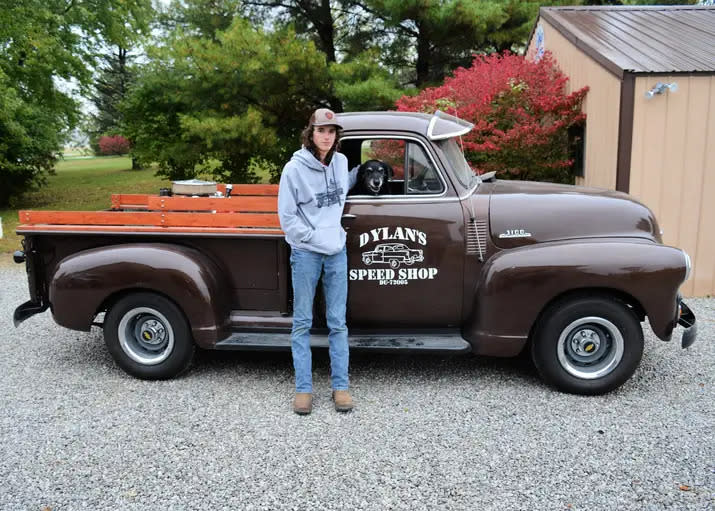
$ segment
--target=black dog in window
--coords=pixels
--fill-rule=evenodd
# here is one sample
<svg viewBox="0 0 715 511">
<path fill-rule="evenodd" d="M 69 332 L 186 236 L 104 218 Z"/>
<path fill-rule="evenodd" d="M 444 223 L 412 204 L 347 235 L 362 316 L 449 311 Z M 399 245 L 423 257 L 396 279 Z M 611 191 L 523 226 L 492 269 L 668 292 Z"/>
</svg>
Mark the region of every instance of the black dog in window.
<svg viewBox="0 0 715 511">
<path fill-rule="evenodd" d="M 353 195 L 373 195 L 375 196 L 389 193 L 388 182 L 393 176 L 393 169 L 386 163 L 375 159 L 364 162 L 360 165 L 356 184 L 351 193 Z"/>
</svg>

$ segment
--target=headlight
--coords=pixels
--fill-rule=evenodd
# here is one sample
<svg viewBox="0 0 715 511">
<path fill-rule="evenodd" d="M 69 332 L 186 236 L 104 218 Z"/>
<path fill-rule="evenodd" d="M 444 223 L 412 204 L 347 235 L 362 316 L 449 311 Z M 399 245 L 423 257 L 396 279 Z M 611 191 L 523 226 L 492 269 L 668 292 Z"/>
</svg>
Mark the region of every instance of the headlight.
<svg viewBox="0 0 715 511">
<path fill-rule="evenodd" d="M 681 249 L 681 251 L 683 254 L 685 260 L 686 268 L 686 273 L 685 280 L 687 281 L 691 274 L 692 266 L 691 262 L 691 258 L 689 256 L 685 251 Z"/>
</svg>

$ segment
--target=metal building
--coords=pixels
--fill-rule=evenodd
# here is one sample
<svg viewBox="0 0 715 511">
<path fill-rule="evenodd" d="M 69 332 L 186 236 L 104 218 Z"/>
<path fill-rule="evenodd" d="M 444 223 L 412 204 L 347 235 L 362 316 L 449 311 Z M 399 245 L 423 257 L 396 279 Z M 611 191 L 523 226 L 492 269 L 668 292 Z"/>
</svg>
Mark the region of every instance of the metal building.
<svg viewBox="0 0 715 511">
<path fill-rule="evenodd" d="M 660 222 L 665 243 L 685 249 L 693 260 L 694 270 L 683 288 L 684 294 L 694 296 L 715 295 L 715 7 L 679 6 L 593 7 L 542 7 L 528 45 L 527 58 L 537 58 L 547 50 L 552 53 L 563 72 L 570 78 L 569 88 L 576 90 L 586 85 L 590 87 L 584 106 L 586 120 L 583 177 L 577 177 L 577 184 L 621 190 L 629 193 L 650 207 Z"/>
</svg>

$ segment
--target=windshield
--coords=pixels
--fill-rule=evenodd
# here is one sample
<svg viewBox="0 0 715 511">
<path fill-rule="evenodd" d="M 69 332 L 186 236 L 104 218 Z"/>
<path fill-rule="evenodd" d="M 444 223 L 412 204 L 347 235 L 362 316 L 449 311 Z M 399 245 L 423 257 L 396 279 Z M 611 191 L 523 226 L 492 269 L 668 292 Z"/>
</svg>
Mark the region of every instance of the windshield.
<svg viewBox="0 0 715 511">
<path fill-rule="evenodd" d="M 438 145 L 447 158 L 452 169 L 454 175 L 464 188 L 471 188 L 474 184 L 477 177 L 465 159 L 461 149 L 456 138 L 452 138 L 437 142 Z"/>
</svg>

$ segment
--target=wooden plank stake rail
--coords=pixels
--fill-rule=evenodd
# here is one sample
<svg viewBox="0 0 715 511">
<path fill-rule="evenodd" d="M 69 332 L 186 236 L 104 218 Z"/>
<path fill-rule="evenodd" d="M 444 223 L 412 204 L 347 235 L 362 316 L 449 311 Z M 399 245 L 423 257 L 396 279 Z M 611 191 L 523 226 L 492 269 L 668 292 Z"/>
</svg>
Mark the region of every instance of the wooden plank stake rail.
<svg viewBox="0 0 715 511">
<path fill-rule="evenodd" d="M 267 196 L 245 196 L 222 198 L 201 197 L 197 198 L 175 196 L 171 197 L 150 196 L 147 201 L 147 209 L 155 211 L 207 211 L 226 212 L 277 212 L 277 197 Z"/>
<path fill-rule="evenodd" d="M 149 206 L 148 200 L 157 198 L 166 199 L 204 200 L 202 201 L 213 200 L 229 200 L 233 206 L 239 199 L 250 199 L 256 201 L 261 197 L 267 199 L 278 196 L 278 185 L 264 185 L 256 184 L 254 185 L 233 185 L 232 195 L 228 198 L 194 197 L 182 196 L 160 197 L 155 195 L 143 194 L 112 194 L 112 209 L 116 210 L 121 209 L 154 209 Z M 199 208 L 194 207 L 190 208 L 175 207 L 178 210 L 197 210 L 201 209 L 214 210 L 219 210 L 216 208 L 203 207 Z M 219 184 L 216 189 L 225 194 L 226 185 Z M 251 211 L 269 211 L 264 209 L 257 209 Z M 223 211 L 230 211 L 227 209 L 220 209 Z M 241 211 L 249 211 L 242 208 Z M 246 204 L 252 204 L 250 201 Z"/>
<path fill-rule="evenodd" d="M 20 211 L 18 231 L 85 231 L 130 232 L 199 232 L 281 234 L 277 210 L 277 185 L 234 185 L 232 196 L 228 198 L 174 196 L 170 197 L 139 194 L 112 194 L 112 210 L 91 212 L 79 211 Z"/>
<path fill-rule="evenodd" d="M 114 212 L 110 211 L 90 212 L 62 211 L 20 211 L 20 218 L 23 224 L 66 225 L 142 226 L 191 227 L 223 227 L 238 228 L 259 227 L 280 228 L 278 216 L 274 214 L 253 213 L 218 213 L 202 212 L 198 213 L 178 212 Z"/>
</svg>

